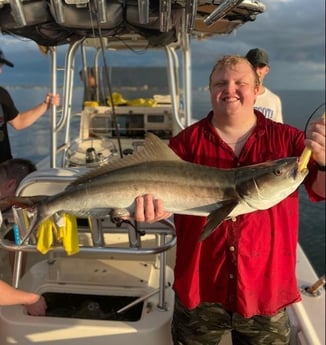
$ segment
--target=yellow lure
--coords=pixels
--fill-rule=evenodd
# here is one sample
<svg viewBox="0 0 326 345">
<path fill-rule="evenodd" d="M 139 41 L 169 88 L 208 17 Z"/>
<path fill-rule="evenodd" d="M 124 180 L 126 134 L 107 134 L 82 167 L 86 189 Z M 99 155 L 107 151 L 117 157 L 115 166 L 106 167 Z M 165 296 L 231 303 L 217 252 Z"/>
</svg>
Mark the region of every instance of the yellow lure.
<svg viewBox="0 0 326 345">
<path fill-rule="evenodd" d="M 303 171 L 301 170 L 306 169 L 312 153 L 310 149 L 309 148 L 305 148 L 302 153 L 299 160 L 299 164 L 298 166 L 300 171 Z M 325 113 L 323 113 L 322 118 L 325 118 Z"/>
</svg>

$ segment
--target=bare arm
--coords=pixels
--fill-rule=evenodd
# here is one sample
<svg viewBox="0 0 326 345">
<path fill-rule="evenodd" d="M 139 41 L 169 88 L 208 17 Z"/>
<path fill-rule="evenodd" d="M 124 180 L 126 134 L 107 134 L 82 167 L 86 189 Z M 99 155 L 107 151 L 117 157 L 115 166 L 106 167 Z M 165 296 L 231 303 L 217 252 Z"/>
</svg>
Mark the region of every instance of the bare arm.
<svg viewBox="0 0 326 345">
<path fill-rule="evenodd" d="M 28 127 L 34 123 L 36 121 L 44 114 L 45 114 L 49 107 L 49 106 L 54 105 L 58 106 L 60 103 L 60 98 L 59 94 L 56 94 L 48 93 L 43 102 L 31 109 L 23 112 L 20 112 L 13 120 L 9 121 L 10 125 L 17 130 L 20 130 Z"/>
<path fill-rule="evenodd" d="M 315 161 L 315 162 L 321 166 L 325 166 L 326 162 L 325 143 L 326 137 L 325 139 L 326 131 L 325 126 L 326 122 L 325 117 L 318 120 L 312 122 L 309 127 L 307 133 L 307 139 L 305 140 L 305 144 L 307 148 L 311 149 L 312 153 L 312 157 Z M 325 187 L 326 189 L 325 182 L 326 176 L 324 171 L 318 171 L 317 177 L 312 186 L 313 191 L 322 197 L 326 197 Z"/>
<path fill-rule="evenodd" d="M 0 281 L 0 306 L 4 306 L 24 304 L 28 312 L 32 315 L 45 315 L 46 305 L 44 298 L 38 294 L 37 294 L 16 289 L 3 281 Z"/>
<path fill-rule="evenodd" d="M 316 194 L 320 195 L 320 196 L 325 198 L 326 197 L 326 193 L 325 191 L 326 187 L 325 182 L 326 179 L 325 172 L 321 172 L 319 171 L 317 175 L 317 177 L 312 187 L 312 188 Z"/>
</svg>

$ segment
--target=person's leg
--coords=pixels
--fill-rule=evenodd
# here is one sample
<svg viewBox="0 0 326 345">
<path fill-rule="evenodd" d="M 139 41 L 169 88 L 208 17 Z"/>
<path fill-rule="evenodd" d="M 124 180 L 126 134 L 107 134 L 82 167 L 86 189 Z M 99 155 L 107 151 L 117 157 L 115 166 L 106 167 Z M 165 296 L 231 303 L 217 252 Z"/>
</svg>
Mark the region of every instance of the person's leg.
<svg viewBox="0 0 326 345">
<path fill-rule="evenodd" d="M 202 303 L 197 308 L 190 310 L 186 309 L 176 297 L 175 306 L 172 324 L 172 336 L 174 345 L 218 345 L 223 335 L 231 330 L 231 317 L 229 313 L 222 308 L 219 304 L 209 303 Z"/>
<path fill-rule="evenodd" d="M 233 328 L 232 337 L 233 345 L 288 345 L 290 341 L 291 332 L 289 318 L 285 309 L 271 317 L 263 316 L 257 316 L 247 319 L 236 313 L 234 313 L 232 322 Z"/>
</svg>

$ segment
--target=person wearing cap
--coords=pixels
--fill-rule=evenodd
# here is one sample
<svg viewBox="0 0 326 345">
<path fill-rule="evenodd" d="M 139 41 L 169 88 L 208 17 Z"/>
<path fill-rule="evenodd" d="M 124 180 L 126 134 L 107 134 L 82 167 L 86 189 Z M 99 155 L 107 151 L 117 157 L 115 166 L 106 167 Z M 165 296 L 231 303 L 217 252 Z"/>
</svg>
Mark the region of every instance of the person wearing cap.
<svg viewBox="0 0 326 345">
<path fill-rule="evenodd" d="M 279 96 L 274 93 L 264 86 L 263 82 L 265 77 L 270 71 L 268 53 L 264 50 L 259 48 L 255 48 L 248 51 L 246 57 L 253 66 L 254 67 L 259 78 L 259 82 L 260 82 L 258 95 L 255 102 L 255 108 L 263 113 L 265 117 L 273 120 L 277 122 L 283 123 L 282 108 L 281 100 Z"/>
<path fill-rule="evenodd" d="M 18 111 L 10 95 L 6 89 L 0 86 L 0 162 L 2 162 L 12 158 L 10 143 L 8 134 L 7 123 L 9 123 L 15 130 L 21 130 L 30 126 L 42 116 L 48 109 L 52 105 L 59 105 L 60 101 L 60 96 L 57 94 L 48 93 L 43 102 L 37 105 L 33 108 L 22 112 Z M 0 48 L 0 72 L 1 74 L 3 65 L 10 67 L 14 67 L 13 63 L 7 60 L 2 50 Z"/>
</svg>

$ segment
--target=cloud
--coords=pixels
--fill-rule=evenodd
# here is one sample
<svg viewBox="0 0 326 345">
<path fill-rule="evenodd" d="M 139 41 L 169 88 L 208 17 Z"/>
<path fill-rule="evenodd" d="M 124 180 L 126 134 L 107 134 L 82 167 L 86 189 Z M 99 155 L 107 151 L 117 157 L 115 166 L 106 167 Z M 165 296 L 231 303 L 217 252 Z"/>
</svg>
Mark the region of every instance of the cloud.
<svg viewBox="0 0 326 345">
<path fill-rule="evenodd" d="M 266 9 L 264 13 L 257 16 L 255 21 L 246 23 L 229 35 L 223 35 L 205 40 L 192 40 L 192 62 L 195 67 L 204 70 L 208 73 L 218 56 L 226 54 L 237 53 L 245 55 L 248 50 L 254 47 L 261 47 L 268 51 L 270 57 L 271 71 L 266 79 L 266 84 L 273 89 L 325 89 L 325 0 L 265 0 Z M 38 49 L 34 42 L 26 42 L 26 39 L 20 39 L 23 44 L 17 44 L 17 39 L 4 39 L 0 38 L 0 45 L 9 59 L 16 63 L 15 73 L 24 73 L 42 78 L 41 74 L 48 68 L 47 58 L 40 54 L 34 54 Z M 161 63 L 163 59 L 154 54 L 140 53 L 131 55 L 125 61 L 118 53 L 116 58 L 111 59 L 110 62 L 128 65 L 143 65 L 145 60 L 147 65 L 153 65 Z M 2 81 L 5 74 L 0 77 Z"/>
<path fill-rule="evenodd" d="M 248 50 L 255 47 L 263 48 L 268 51 L 270 57 L 271 71 L 266 80 L 267 84 L 274 88 L 298 89 L 325 89 L 325 4 L 323 0 L 291 0 L 287 1 L 275 0 L 267 0 L 262 2 L 267 6 L 265 12 L 257 16 L 254 22 L 243 25 L 229 35 L 216 37 L 202 42 L 193 41 L 192 56 L 192 62 L 196 65 L 212 64 L 219 55 L 236 53 L 245 55 Z"/>
</svg>

